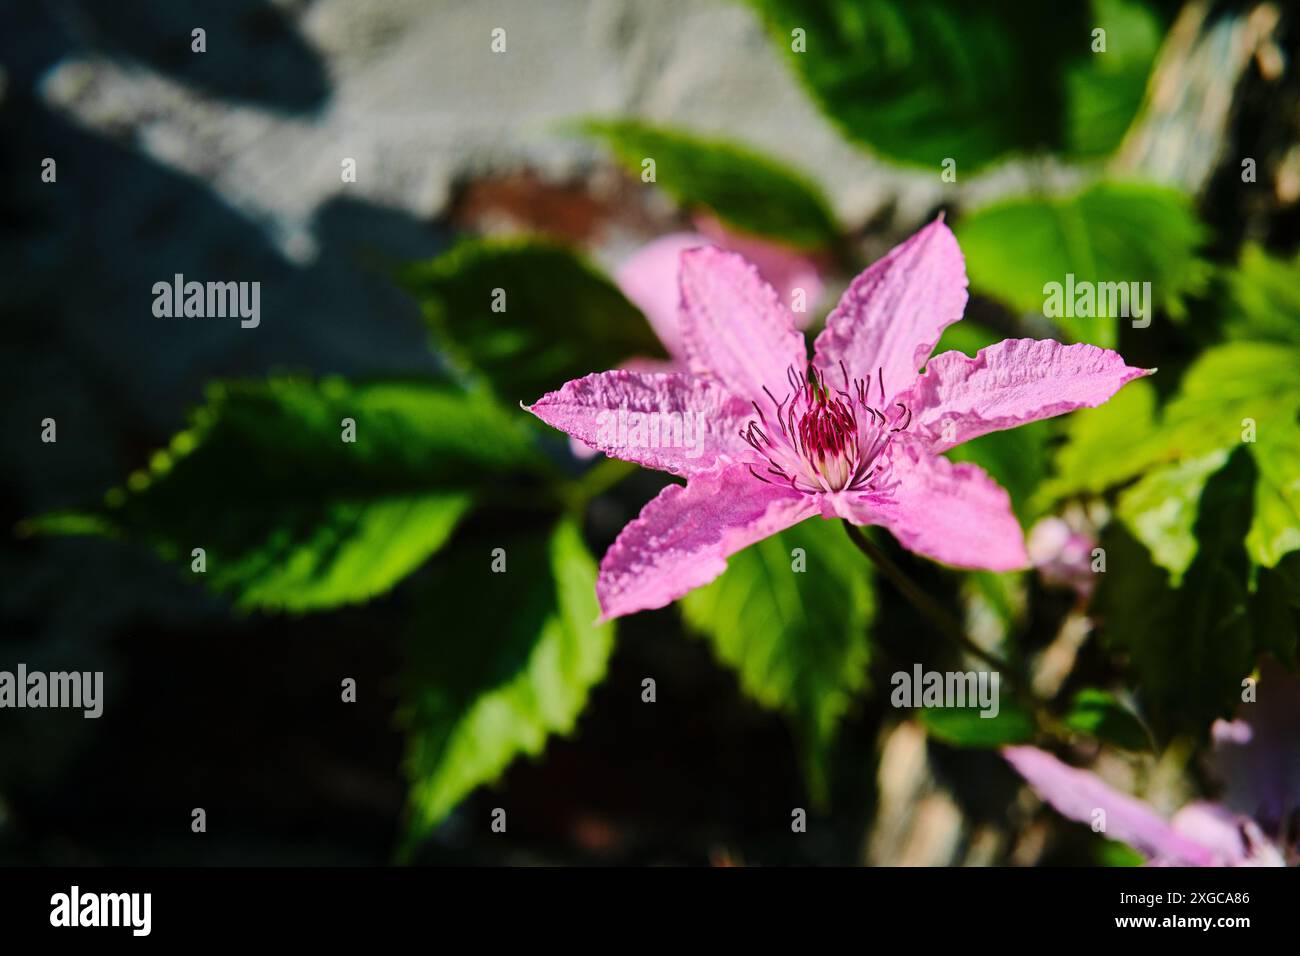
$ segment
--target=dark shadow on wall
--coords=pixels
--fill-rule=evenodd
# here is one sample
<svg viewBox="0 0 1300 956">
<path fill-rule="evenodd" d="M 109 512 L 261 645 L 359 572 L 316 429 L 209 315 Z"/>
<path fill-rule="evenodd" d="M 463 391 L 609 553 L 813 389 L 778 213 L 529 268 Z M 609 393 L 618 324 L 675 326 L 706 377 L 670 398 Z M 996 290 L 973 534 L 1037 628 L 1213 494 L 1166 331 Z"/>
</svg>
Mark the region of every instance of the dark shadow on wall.
<svg viewBox="0 0 1300 956">
<path fill-rule="evenodd" d="M 374 264 L 430 257 L 447 246 L 448 231 L 395 210 L 341 197 L 323 205 L 309 224 L 318 254 L 307 263 L 286 258 L 263 223 L 231 206 L 203 182 L 158 163 L 125 140 L 86 129 L 45 107 L 37 94 L 40 77 L 67 56 L 106 55 L 145 64 L 213 96 L 285 113 L 318 109 L 329 96 L 323 63 L 272 5 L 262 0 L 130 3 L 12 3 L 0 5 L 0 389 L 0 668 L 104 670 L 109 705 L 101 719 L 27 712 L 0 722 L 0 862 L 385 862 L 401 797 L 390 703 L 379 694 L 347 715 L 338 710 L 339 674 L 377 688 L 391 672 L 390 636 L 398 630 L 384 607 L 297 622 L 235 616 L 141 551 L 91 539 L 19 540 L 12 531 L 19 518 L 94 500 L 169 438 L 212 377 L 259 377 L 281 370 L 370 376 L 438 373 L 417 307 Z M 189 278 L 261 282 L 261 324 L 244 330 L 237 320 L 161 319 L 152 315 L 153 285 L 180 273 Z M 196 845 L 189 830 L 189 810 L 207 801 L 226 838 Z M 188 54 L 191 24 L 207 29 L 207 55 Z M 58 421 L 58 443 L 38 440 L 46 416 Z M 57 158 L 57 182 L 41 182 L 43 158 Z"/>
<path fill-rule="evenodd" d="M 324 62 L 296 31 L 284 12 L 267 0 L 44 0 L 10 3 L 0 15 L 0 54 L 7 69 L 21 76 L 37 75 L 68 54 L 93 54 L 141 64 L 217 98 L 253 104 L 271 110 L 298 113 L 320 109 L 328 99 L 330 90 Z M 196 52 L 193 31 L 202 28 L 204 52 Z"/>
</svg>

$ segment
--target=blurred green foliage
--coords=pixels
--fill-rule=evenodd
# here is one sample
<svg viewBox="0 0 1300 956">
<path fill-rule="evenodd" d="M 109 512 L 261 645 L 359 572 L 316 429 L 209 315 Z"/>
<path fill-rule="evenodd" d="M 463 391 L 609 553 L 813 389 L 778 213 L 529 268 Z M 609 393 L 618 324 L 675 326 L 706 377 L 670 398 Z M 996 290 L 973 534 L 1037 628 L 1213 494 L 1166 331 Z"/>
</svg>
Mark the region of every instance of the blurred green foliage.
<svg viewBox="0 0 1300 956">
<path fill-rule="evenodd" d="M 1135 751 L 1145 749 L 1149 743 L 1146 731 L 1135 715 L 1109 692 L 1095 688 L 1083 688 L 1075 695 L 1062 719 L 1064 724 L 1071 729 L 1128 750 Z"/>
<path fill-rule="evenodd" d="M 572 378 L 612 368 L 630 355 L 663 357 L 663 348 L 640 313 L 610 281 L 571 250 L 542 239 L 467 239 L 439 258 L 404 269 L 400 280 L 419 299 L 431 327 L 435 346 L 474 381 L 481 382 L 508 405 L 529 403 Z"/>
<path fill-rule="evenodd" d="M 959 170 L 974 172 L 1010 154 L 1056 151 L 1082 158 L 1102 157 L 1116 147 L 1138 110 L 1162 32 L 1160 18 L 1145 4 L 1123 0 L 1045 4 L 1027 0 L 997 0 L 981 3 L 941 0 L 749 0 L 768 25 L 773 40 L 812 95 L 847 138 L 887 158 L 939 170 L 944 159 L 956 158 Z M 1105 30 L 1105 52 L 1093 52 L 1095 29 Z"/>
<path fill-rule="evenodd" d="M 985 716 L 981 708 L 973 706 L 964 707 L 926 708 L 919 711 L 919 719 L 931 736 L 953 746 L 977 748 L 991 748 L 1028 742 L 1034 738 L 1036 729 L 1034 717 L 1002 687 L 999 708 L 996 716 Z"/>
<path fill-rule="evenodd" d="M 1070 274 L 1074 284 L 1149 282 L 1152 300 L 1147 309 L 1161 308 L 1177 319 L 1185 315 L 1184 298 L 1206 288 L 1210 271 L 1198 253 L 1208 234 L 1196 217 L 1188 197 L 1171 189 L 1138 183 L 1101 181 L 1069 196 L 1016 197 L 976 210 L 957 224 L 956 232 L 964 253 L 972 288 L 1005 302 L 1021 312 L 1044 314 L 1049 282 L 1064 286 Z M 1100 314 L 1079 313 L 1073 301 L 1063 300 L 1066 313 L 1052 319 L 1070 339 L 1113 349 L 1118 341 L 1120 317 Z"/>
<path fill-rule="evenodd" d="M 645 159 L 655 160 L 655 183 L 687 209 L 706 210 L 734 229 L 806 250 L 830 247 L 837 240 L 838 228 L 821 189 L 798 170 L 739 144 L 631 121 L 592 121 L 581 124 L 580 131 L 605 143 L 633 176 L 641 176 Z"/>
</svg>

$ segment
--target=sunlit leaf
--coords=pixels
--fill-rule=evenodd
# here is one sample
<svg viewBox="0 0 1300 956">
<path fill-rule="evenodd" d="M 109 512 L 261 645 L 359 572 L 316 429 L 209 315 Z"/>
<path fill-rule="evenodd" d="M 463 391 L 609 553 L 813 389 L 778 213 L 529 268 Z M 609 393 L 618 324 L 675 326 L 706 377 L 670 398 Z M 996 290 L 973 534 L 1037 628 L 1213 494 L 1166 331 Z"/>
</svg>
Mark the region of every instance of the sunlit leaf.
<svg viewBox="0 0 1300 956">
<path fill-rule="evenodd" d="M 1195 553 L 1190 517 L 1197 512 L 1205 477 L 1236 448 L 1248 449 L 1256 464 L 1257 480 L 1253 493 L 1254 511 L 1246 541 L 1252 562 L 1269 568 L 1300 547 L 1300 351 L 1283 343 L 1238 341 L 1216 346 L 1203 353 L 1185 373 L 1178 391 L 1159 415 L 1153 413 L 1154 393 L 1143 381 L 1131 383 L 1106 405 L 1074 414 L 1067 428 L 1068 439 L 1054 460 L 1055 475 L 1044 484 L 1041 495 L 1045 500 L 1083 492 L 1095 493 L 1140 477 L 1119 499 L 1119 515 L 1152 551 L 1155 561 L 1178 577 Z"/>
<path fill-rule="evenodd" d="M 541 468 L 521 423 L 508 413 L 437 384 L 413 382 L 346 383 L 340 380 L 277 379 L 265 382 L 230 382 L 210 386 L 205 404 L 194 412 L 191 425 L 152 457 L 148 469 L 131 474 L 124 487 L 109 491 L 102 505 L 38 517 L 25 528 L 47 534 L 105 534 L 148 545 L 198 583 L 231 596 L 240 607 L 305 611 L 361 601 L 388 590 L 443 546 L 486 482 Z M 345 418 L 355 423 L 355 441 L 345 441 Z M 195 571 L 193 549 L 203 549 L 203 570 Z"/>
<path fill-rule="evenodd" d="M 1203 456 L 1152 470 L 1118 497 L 1117 514 L 1148 549 L 1155 563 L 1171 572 L 1171 585 L 1177 586 L 1184 572 L 1195 556 L 1197 548 L 1194 526 L 1204 485 L 1211 475 L 1219 470 L 1227 460 L 1228 452 L 1222 449 Z"/>
<path fill-rule="evenodd" d="M 1183 298 L 1206 287 L 1210 272 L 1198 251 L 1207 238 L 1188 197 L 1172 189 L 1142 184 L 1102 181 L 1069 196 L 1013 198 L 976 210 L 957 223 L 956 232 L 964 253 L 972 287 L 1025 313 L 1039 313 L 1053 320 L 1071 339 L 1106 347 L 1115 347 L 1119 321 L 1151 321 L 1154 308 L 1161 308 L 1177 319 L 1184 314 Z M 1092 289 L 1090 304 L 1084 289 Z M 1136 319 L 1139 303 L 1144 316 Z"/>
<path fill-rule="evenodd" d="M 501 536 L 499 541 L 477 538 L 439 566 L 411 642 L 409 666 L 405 669 L 403 723 L 408 731 L 406 767 L 410 780 L 411 836 L 415 839 L 438 824 L 476 787 L 496 779 L 519 755 L 539 756 L 552 735 L 571 732 L 592 688 L 603 678 L 613 643 L 613 624 L 596 625 L 599 609 L 595 595 L 596 566 L 573 522 L 564 519 L 549 533 L 523 531 Z M 492 570 L 497 557 L 504 561 L 504 571 Z"/>
<path fill-rule="evenodd" d="M 1300 347 L 1300 256 L 1289 260 L 1275 258 L 1256 244 L 1247 244 L 1242 250 L 1237 267 L 1226 271 L 1229 300 L 1226 307 L 1226 331 L 1230 337 L 1257 341 L 1266 340 L 1287 343 Z"/>
<path fill-rule="evenodd" d="M 1148 379 L 1139 379 L 1129 383 L 1107 402 L 1096 408 L 1074 411 L 1065 421 L 1066 440 L 1054 454 L 1053 474 L 1039 490 L 1044 503 L 1077 494 L 1097 494 L 1138 474 L 1150 461 L 1147 443 L 1156 426 L 1156 391 Z"/>
</svg>

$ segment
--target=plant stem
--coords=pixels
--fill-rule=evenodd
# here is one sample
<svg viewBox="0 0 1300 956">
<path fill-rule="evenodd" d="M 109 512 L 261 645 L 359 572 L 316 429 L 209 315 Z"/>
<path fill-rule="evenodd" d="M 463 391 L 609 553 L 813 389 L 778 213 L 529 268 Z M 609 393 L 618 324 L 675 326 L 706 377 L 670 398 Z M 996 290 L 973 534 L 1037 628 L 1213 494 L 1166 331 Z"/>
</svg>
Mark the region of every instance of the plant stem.
<svg viewBox="0 0 1300 956">
<path fill-rule="evenodd" d="M 846 521 L 844 526 L 850 539 L 879 569 L 904 597 L 945 636 L 956 643 L 967 652 L 981 659 L 1009 677 L 1014 678 L 1015 673 L 1005 661 L 976 644 L 967 634 L 957 619 L 928 595 L 891 560 L 887 555 L 856 526 Z"/>
</svg>

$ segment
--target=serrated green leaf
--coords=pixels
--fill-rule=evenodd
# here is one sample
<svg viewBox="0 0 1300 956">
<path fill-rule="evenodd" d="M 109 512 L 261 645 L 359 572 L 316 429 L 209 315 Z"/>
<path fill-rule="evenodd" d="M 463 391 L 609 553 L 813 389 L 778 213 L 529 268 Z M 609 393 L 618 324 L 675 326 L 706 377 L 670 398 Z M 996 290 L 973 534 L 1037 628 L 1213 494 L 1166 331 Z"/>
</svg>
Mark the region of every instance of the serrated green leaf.
<svg viewBox="0 0 1300 956">
<path fill-rule="evenodd" d="M 1069 728 L 1123 748 L 1134 751 L 1146 749 L 1150 744 L 1145 730 L 1135 715 L 1125 707 L 1110 693 L 1096 688 L 1085 688 L 1077 693 L 1062 721 Z"/>
<path fill-rule="evenodd" d="M 1300 424 L 1280 420 L 1261 427 L 1256 442 L 1250 446 L 1260 474 L 1255 491 L 1255 514 L 1246 542 L 1253 561 L 1264 567 L 1273 567 L 1287 554 L 1300 550 Z M 1300 363 L 1300 350 L 1295 356 Z"/>
<path fill-rule="evenodd" d="M 663 349 L 644 317 L 609 280 L 569 249 L 536 239 L 469 239 L 430 262 L 410 266 L 401 274 L 404 285 L 419 298 L 437 346 L 470 376 L 486 384 L 506 404 L 530 403 L 574 378 L 614 368 L 631 356 L 663 356 Z"/>
<path fill-rule="evenodd" d="M 1117 0 L 1088 4 L 1045 5 L 1026 0 L 989 0 L 976 4 L 953 0 L 749 0 L 765 19 L 773 40 L 816 101 L 848 138 L 887 158 L 938 169 L 945 158 L 955 158 L 959 169 L 973 172 L 1009 154 L 1071 149 L 1085 156 L 1102 155 L 1115 147 L 1138 109 L 1159 39 L 1160 23 L 1142 4 Z M 1108 29 L 1106 53 L 1092 53 L 1092 30 L 1099 25 Z M 793 30 L 802 30 L 803 49 L 798 48 Z"/>
<path fill-rule="evenodd" d="M 1130 671 L 1136 676 L 1139 699 L 1153 726 L 1166 734 L 1181 733 L 1204 736 L 1213 718 L 1230 716 L 1238 700 L 1241 679 L 1250 673 L 1260 643 L 1252 627 L 1249 609 L 1250 562 L 1243 542 L 1251 519 L 1255 469 L 1252 457 L 1240 447 L 1206 484 L 1201 497 L 1195 528 L 1198 550 L 1177 591 L 1169 587 L 1164 571 L 1152 562 L 1149 552 L 1121 526 L 1113 525 L 1104 540 L 1108 564 L 1093 603 L 1106 646 L 1128 656 Z"/>
<path fill-rule="evenodd" d="M 1021 312 L 1042 314 L 1053 320 L 1074 340 L 1114 348 L 1120 319 L 1116 314 L 1096 315 L 1097 311 L 1111 312 L 1108 294 L 1105 309 L 1094 300 L 1091 307 L 1079 301 L 1080 283 L 1148 283 L 1153 301 L 1145 302 L 1146 318 L 1159 306 L 1176 318 L 1184 313 L 1183 298 L 1206 287 L 1210 268 L 1198 255 L 1207 233 L 1197 219 L 1188 197 L 1174 190 L 1145 184 L 1101 181 L 1069 196 L 1014 198 L 976 210 L 959 222 L 956 229 L 973 289 L 1002 300 Z M 1049 296 L 1049 282 L 1058 284 L 1060 292 Z M 1114 311 L 1119 313 L 1124 301 L 1116 298 Z M 1074 299 L 1067 295 L 1069 281 L 1073 283 Z"/>
<path fill-rule="evenodd" d="M 415 382 L 346 383 L 338 379 L 215 383 L 186 429 L 152 457 L 149 469 L 131 474 L 124 488 L 110 490 L 101 506 L 35 518 L 26 526 L 36 533 L 111 535 L 150 546 L 201 584 L 232 597 L 239 607 L 304 611 L 363 601 L 387 590 L 440 549 L 470 506 L 481 482 L 542 467 L 519 420 L 493 406 L 436 384 Z M 192 550 L 205 550 L 203 573 L 192 571 Z M 343 419 L 355 421 L 355 442 L 343 441 Z"/>
<path fill-rule="evenodd" d="M 799 249 L 825 248 L 835 242 L 839 231 L 822 192 L 806 175 L 774 159 L 730 141 L 706 138 L 682 131 L 651 126 L 632 120 L 588 121 L 580 127 L 585 134 L 605 142 L 629 171 L 639 177 L 644 159 L 655 160 L 655 182 L 683 206 L 708 208 L 722 221 L 743 232 L 779 240 Z"/>
<path fill-rule="evenodd" d="M 402 721 L 408 730 L 406 768 L 410 781 L 411 839 L 417 838 L 439 823 L 476 787 L 497 779 L 518 755 L 539 756 L 551 735 L 571 733 L 592 689 L 604 676 L 613 643 L 613 624 L 595 624 L 599 611 L 595 593 L 596 567 L 575 524 L 566 518 L 548 534 L 516 532 L 496 540 L 477 539 L 442 566 L 429 592 L 419 631 L 412 636 Z M 494 548 L 504 549 L 505 572 L 493 572 Z"/>
<path fill-rule="evenodd" d="M 1275 566 L 1283 556 L 1300 548 L 1300 356 L 1300 350 L 1284 343 L 1239 341 L 1213 347 L 1202 354 L 1183 376 L 1178 392 L 1154 421 L 1154 391 L 1141 381 L 1131 383 L 1105 406 L 1075 414 L 1068 426 L 1068 440 L 1055 457 L 1054 476 L 1044 484 L 1040 497 L 1047 501 L 1082 492 L 1095 493 L 1142 475 L 1140 482 L 1120 496 L 1119 513 L 1153 552 L 1157 562 L 1177 575 L 1187 566 L 1195 547 L 1190 535 L 1190 515 L 1195 513 L 1206 474 L 1236 448 L 1248 448 L 1257 466 L 1257 483 L 1253 493 L 1254 513 L 1246 540 L 1252 562 L 1265 567 Z"/>
<path fill-rule="evenodd" d="M 1158 431 L 1149 441 L 1151 451 L 1168 457 L 1197 455 L 1249 441 L 1249 424 L 1254 423 L 1257 434 L 1294 427 L 1300 404 L 1300 350 L 1281 344 L 1253 342 L 1232 342 L 1206 350 L 1187 371 L 1174 398 L 1168 403 Z"/>
<path fill-rule="evenodd" d="M 867 631 L 875 611 L 867 564 L 834 521 L 809 520 L 735 554 L 720 579 L 685 596 L 680 603 L 687 623 L 708 639 L 719 659 L 736 671 L 743 689 L 761 705 L 787 714 L 805 747 L 805 765 L 814 795 L 825 794 L 827 772 L 826 759 L 839 723 L 855 696 L 866 687 L 869 646 Z"/>
<path fill-rule="evenodd" d="M 1237 267 L 1226 272 L 1227 285 L 1229 293 L 1225 329 L 1229 337 L 1246 340 L 1280 342 L 1300 347 L 1300 255 L 1288 261 L 1274 257 L 1256 244 L 1247 244 L 1242 249 Z"/>
<path fill-rule="evenodd" d="M 1128 463 L 1134 470 L 1150 467 L 1152 462 L 1172 459 L 1187 462 L 1196 457 L 1228 452 L 1240 447 L 1249 449 L 1257 467 L 1257 482 L 1253 494 L 1255 509 L 1247 539 L 1251 560 L 1265 567 L 1274 566 L 1283 555 L 1300 547 L 1300 423 L 1300 350 L 1279 343 L 1233 342 L 1207 350 L 1187 372 L 1177 394 L 1164 411 L 1159 428 L 1149 435 Z M 1142 519 L 1132 502 L 1125 511 L 1131 524 Z M 1148 481 L 1169 483 L 1165 478 L 1153 475 Z M 1195 490 L 1194 484 L 1183 488 L 1188 498 Z"/>
<path fill-rule="evenodd" d="M 1228 457 L 1227 450 L 1218 450 L 1204 456 L 1154 470 L 1120 494 L 1117 505 L 1117 514 L 1148 549 L 1154 562 L 1171 573 L 1171 585 L 1176 587 L 1195 556 L 1197 548 L 1194 526 L 1202 491 L 1207 480 L 1224 465 Z"/>
</svg>

